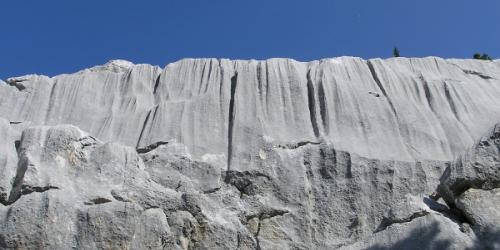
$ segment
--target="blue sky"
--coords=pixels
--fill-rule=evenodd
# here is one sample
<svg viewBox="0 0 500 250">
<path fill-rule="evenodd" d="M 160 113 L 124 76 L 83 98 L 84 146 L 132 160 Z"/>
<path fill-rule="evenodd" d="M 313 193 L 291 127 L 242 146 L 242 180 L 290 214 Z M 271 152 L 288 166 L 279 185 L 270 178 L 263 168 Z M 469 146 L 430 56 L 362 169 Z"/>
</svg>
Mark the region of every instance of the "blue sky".
<svg viewBox="0 0 500 250">
<path fill-rule="evenodd" d="M 485 52 L 496 58 L 500 57 L 500 0 L 285 0 L 107 0 L 87 0 L 83 1 L 65 0 L 13 0 L 0 2 L 0 78 L 33 73 L 51 75 L 73 72 L 87 67 L 104 63 L 111 59 L 126 59 L 136 63 L 148 63 L 162 66 L 182 58 L 207 57 L 249 59 L 264 59 L 274 57 L 287 57 L 304 61 L 346 55 L 368 58 L 391 56 L 392 46 L 399 46 L 402 56 L 414 57 L 433 56 L 460 58 L 470 58 L 474 52 Z"/>
</svg>

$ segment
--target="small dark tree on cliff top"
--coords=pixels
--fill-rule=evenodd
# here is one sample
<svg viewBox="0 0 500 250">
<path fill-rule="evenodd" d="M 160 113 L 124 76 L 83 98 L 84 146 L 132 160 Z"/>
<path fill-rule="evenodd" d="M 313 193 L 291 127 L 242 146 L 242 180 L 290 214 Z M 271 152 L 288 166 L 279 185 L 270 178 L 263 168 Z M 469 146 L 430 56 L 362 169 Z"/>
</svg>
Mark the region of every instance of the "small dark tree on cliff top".
<svg viewBox="0 0 500 250">
<path fill-rule="evenodd" d="M 475 53 L 473 56 L 473 59 L 484 60 L 492 60 L 492 59 L 488 54 L 484 53 L 483 54 L 479 53 Z"/>
<path fill-rule="evenodd" d="M 394 47 L 393 52 L 393 56 L 396 57 L 400 57 L 400 52 L 398 48 L 396 47 Z"/>
</svg>

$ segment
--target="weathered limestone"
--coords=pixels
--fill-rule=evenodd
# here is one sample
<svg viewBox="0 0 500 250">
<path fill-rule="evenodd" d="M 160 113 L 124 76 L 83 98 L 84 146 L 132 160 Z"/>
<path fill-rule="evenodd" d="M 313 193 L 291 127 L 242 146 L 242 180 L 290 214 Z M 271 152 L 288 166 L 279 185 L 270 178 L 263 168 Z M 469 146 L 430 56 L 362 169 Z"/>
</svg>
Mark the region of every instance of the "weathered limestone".
<svg viewBox="0 0 500 250">
<path fill-rule="evenodd" d="M 117 60 L 72 74 L 50 77 L 34 75 L 12 78 L 0 83 L 0 241 L 1 249 L 368 249 L 463 249 L 498 248 L 500 157 L 500 119 L 500 64 L 496 62 L 432 58 L 412 59 L 403 58 L 363 60 L 359 58 L 344 57 L 303 63 L 288 59 L 252 60 L 188 59 L 167 65 L 164 69 Z"/>
<path fill-rule="evenodd" d="M 452 160 L 472 144 L 499 118 L 500 70 L 498 63 L 478 60 L 446 60 L 438 58 L 401 58 L 364 60 L 359 58 L 343 57 L 305 63 L 287 59 L 272 59 L 264 61 L 233 61 L 222 59 L 187 59 L 167 65 L 164 70 L 151 65 L 134 65 L 128 62 L 116 61 L 73 74 L 50 77 L 32 75 L 8 79 L 8 84 L 0 85 L 0 116 L 12 121 L 31 121 L 37 124 L 54 125 L 64 123 L 73 124 L 104 141 L 115 141 L 131 146 L 143 147 L 159 141 L 175 141 L 185 144 L 193 156 L 200 158 L 205 154 L 228 155 L 228 143 L 232 144 L 231 157 L 235 165 L 252 165 L 252 155 L 257 154 L 263 135 L 280 142 L 314 141 L 317 137 L 333 144 L 339 149 L 370 158 L 404 160 Z"/>
<path fill-rule="evenodd" d="M 488 248 L 493 249 L 500 248 L 500 124 L 496 124 L 486 135 L 482 137 L 474 147 L 469 150 L 461 157 L 447 168 L 442 177 L 441 182 L 438 188 L 438 192 L 449 205 L 451 207 L 456 209 L 467 221 L 471 223 L 473 228 L 480 239 Z"/>
<path fill-rule="evenodd" d="M 16 171 L 18 160 L 16 150 L 16 140 L 18 140 L 20 133 L 15 130 L 9 123 L 6 119 L 0 118 L 0 160 L 0 202 L 5 203 L 7 202 L 9 194 L 10 194 L 13 182 L 16 175 Z"/>
<path fill-rule="evenodd" d="M 476 233 L 483 243 L 491 249 L 496 249 L 500 248 L 500 188 L 490 190 L 470 189 L 463 193 L 457 200 L 457 206 L 467 219 L 471 222 Z"/>
</svg>

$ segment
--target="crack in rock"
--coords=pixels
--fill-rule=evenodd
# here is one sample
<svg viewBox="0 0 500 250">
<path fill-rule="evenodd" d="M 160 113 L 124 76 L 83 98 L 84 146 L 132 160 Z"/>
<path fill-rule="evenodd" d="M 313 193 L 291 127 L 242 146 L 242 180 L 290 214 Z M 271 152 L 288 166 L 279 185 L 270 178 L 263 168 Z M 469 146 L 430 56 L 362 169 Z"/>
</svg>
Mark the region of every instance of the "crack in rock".
<svg viewBox="0 0 500 250">
<path fill-rule="evenodd" d="M 246 216 L 244 221 L 242 221 L 242 223 L 248 226 L 252 234 L 253 234 L 256 245 L 256 249 L 259 250 L 261 249 L 259 236 L 260 236 L 261 227 L 264 220 L 274 218 L 272 217 L 282 216 L 290 212 L 288 210 L 278 209 L 271 209 L 266 211 L 262 211 L 256 214 Z"/>
<path fill-rule="evenodd" d="M 50 186 L 35 186 L 23 185 L 20 192 L 11 192 L 11 195 L 9 196 L 9 200 L 1 202 L 4 205 L 11 205 L 13 204 L 23 196 L 26 195 L 36 192 L 37 193 L 42 193 L 51 190 L 55 189 L 59 189 L 59 187 L 48 185 Z"/>
<path fill-rule="evenodd" d="M 415 219 L 418 218 L 428 215 L 429 213 L 428 211 L 422 210 L 423 211 L 419 211 L 412 214 L 408 217 L 402 218 L 390 218 L 384 217 L 381 222 L 380 224 L 374 232 L 375 233 L 385 230 L 388 227 L 394 224 L 400 224 L 410 222 Z"/>
<path fill-rule="evenodd" d="M 156 116 L 156 113 L 159 107 L 159 105 L 155 105 L 155 106 L 149 110 L 146 116 L 141 129 L 140 131 L 141 131 L 137 140 L 136 148 L 139 148 L 139 146 L 142 140 L 144 133 L 152 112 L 153 112 L 153 108 L 154 108 L 153 121 Z"/>
<path fill-rule="evenodd" d="M 321 142 L 307 141 L 301 141 L 297 143 L 291 143 L 283 145 L 279 144 L 275 146 L 276 148 L 287 149 L 295 149 L 308 145 L 317 145 L 321 144 Z"/>
<path fill-rule="evenodd" d="M 234 186 L 240 193 L 240 198 L 243 198 L 243 195 L 255 195 L 257 192 L 257 188 L 255 185 L 255 181 L 259 179 L 259 177 L 265 179 L 264 182 L 268 182 L 272 180 L 268 175 L 255 171 L 246 171 L 242 172 L 236 171 L 225 171 L 225 177 L 226 183 Z"/>
<path fill-rule="evenodd" d="M 103 204 L 107 203 L 112 202 L 111 200 L 103 197 L 100 197 L 93 199 L 83 203 L 86 205 L 96 205 Z"/>
<path fill-rule="evenodd" d="M 248 221 L 254 218 L 258 218 L 259 220 L 268 219 L 278 216 L 282 216 L 285 214 L 289 213 L 289 211 L 288 210 L 280 209 L 271 209 L 263 211 L 262 211 L 256 214 L 249 215 L 245 217 L 246 221 Z"/>
<path fill-rule="evenodd" d="M 398 115 L 396 111 L 396 109 L 391 99 L 387 93 L 381 81 L 375 68 L 375 67 L 371 61 L 367 61 L 367 65 L 373 79 L 381 91 L 383 96 L 385 97 L 392 111 L 396 118 L 397 119 L 398 119 Z"/>
<path fill-rule="evenodd" d="M 493 77 L 483 74 L 483 73 L 471 70 L 467 70 L 463 69 L 462 70 L 465 74 L 474 75 L 486 80 L 493 79 L 494 79 Z"/>
<path fill-rule="evenodd" d="M 97 145 L 97 139 L 95 137 L 91 136 L 86 136 L 81 138 L 77 141 L 81 143 L 81 149 L 83 149 L 90 146 L 94 146 Z"/>
<path fill-rule="evenodd" d="M 231 83 L 230 98 L 229 105 L 228 126 L 228 132 L 227 153 L 227 171 L 230 171 L 231 169 L 232 152 L 233 148 L 233 132 L 234 128 L 235 112 L 236 114 L 235 107 L 235 98 L 236 90 L 238 82 L 238 72 L 235 72 L 234 76 L 232 77 L 231 78 Z M 228 182 L 228 180 L 225 181 Z"/>
<path fill-rule="evenodd" d="M 218 187 L 216 188 L 210 189 L 202 192 L 205 194 L 209 194 L 214 193 L 220 190 L 221 188 L 222 187 Z"/>
<path fill-rule="evenodd" d="M 34 192 L 38 192 L 40 193 L 53 189 L 59 189 L 59 187 L 48 185 L 50 186 L 44 186 L 38 187 L 40 186 L 35 186 L 23 185 L 21 194 L 24 195 L 29 194 Z"/>
<path fill-rule="evenodd" d="M 318 123 L 316 117 L 316 106 L 315 93 L 314 84 L 311 77 L 311 70 L 309 69 L 306 76 L 307 84 L 307 88 L 308 106 L 310 118 L 310 120 L 313 130 L 315 137 L 319 137 L 319 130 Z"/>
<path fill-rule="evenodd" d="M 157 148 L 162 145 L 166 145 L 169 143 L 164 141 L 163 141 L 159 141 L 142 148 L 137 148 L 136 151 L 140 154 L 144 154 L 149 152 Z"/>
</svg>

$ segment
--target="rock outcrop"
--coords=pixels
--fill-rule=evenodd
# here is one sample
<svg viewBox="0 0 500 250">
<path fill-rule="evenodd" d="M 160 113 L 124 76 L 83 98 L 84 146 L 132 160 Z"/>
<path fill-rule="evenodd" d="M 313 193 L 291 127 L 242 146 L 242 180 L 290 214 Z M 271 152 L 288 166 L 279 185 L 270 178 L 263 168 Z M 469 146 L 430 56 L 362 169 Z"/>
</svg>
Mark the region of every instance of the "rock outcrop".
<svg viewBox="0 0 500 250">
<path fill-rule="evenodd" d="M 466 153 L 445 170 L 438 188 L 439 193 L 450 207 L 461 214 L 467 222 L 471 223 L 478 236 L 486 245 L 489 249 L 500 249 L 500 123 L 495 125 L 493 129 L 479 140 L 477 145 Z"/>
<path fill-rule="evenodd" d="M 118 60 L 72 74 L 50 77 L 34 75 L 10 78 L 0 84 L 0 249 L 389 249 L 500 249 L 500 125 L 495 125 L 500 119 L 500 61 L 446 60 L 440 58 L 369 60 L 345 57 L 305 63 L 287 59 L 272 59 L 264 61 L 233 61 L 222 59 L 188 59 L 167 65 L 165 69 Z"/>
</svg>

